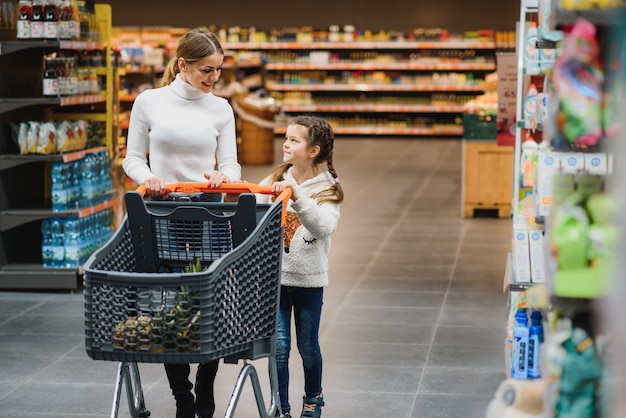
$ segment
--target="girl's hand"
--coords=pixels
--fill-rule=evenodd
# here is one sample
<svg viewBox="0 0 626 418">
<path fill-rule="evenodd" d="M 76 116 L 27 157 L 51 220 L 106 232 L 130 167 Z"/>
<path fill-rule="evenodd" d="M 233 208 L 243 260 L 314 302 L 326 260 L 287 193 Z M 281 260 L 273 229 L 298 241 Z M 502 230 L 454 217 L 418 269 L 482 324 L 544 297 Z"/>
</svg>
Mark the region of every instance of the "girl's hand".
<svg viewBox="0 0 626 418">
<path fill-rule="evenodd" d="M 284 191 L 287 187 L 291 187 L 292 189 L 291 200 L 295 201 L 298 199 L 298 195 L 296 193 L 295 186 L 294 188 L 292 182 L 284 180 L 279 182 L 274 182 L 272 185 L 272 192 L 277 195 L 278 195 Z"/>
<path fill-rule="evenodd" d="M 164 179 L 155 177 L 153 177 L 146 180 L 143 185 L 146 189 L 146 194 L 153 197 L 162 196 L 166 191 L 166 183 Z"/>
<path fill-rule="evenodd" d="M 222 173 L 218 171 L 214 171 L 211 173 L 205 173 L 204 176 L 208 181 L 210 187 L 219 187 L 221 184 L 230 182 L 230 180 L 227 176 Z"/>
</svg>

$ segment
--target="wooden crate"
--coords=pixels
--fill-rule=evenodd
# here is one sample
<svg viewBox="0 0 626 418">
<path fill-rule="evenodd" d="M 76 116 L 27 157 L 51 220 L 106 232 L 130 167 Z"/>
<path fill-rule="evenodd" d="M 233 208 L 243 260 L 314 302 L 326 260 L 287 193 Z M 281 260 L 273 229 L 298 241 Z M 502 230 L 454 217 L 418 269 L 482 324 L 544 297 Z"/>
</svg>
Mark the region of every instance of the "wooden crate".
<svg viewBox="0 0 626 418">
<path fill-rule="evenodd" d="M 476 209 L 485 209 L 497 211 L 500 218 L 510 217 L 511 211 L 514 166 L 513 161 L 513 146 L 498 146 L 495 141 L 463 140 L 463 203 L 462 213 L 464 218 L 473 217 Z"/>
</svg>

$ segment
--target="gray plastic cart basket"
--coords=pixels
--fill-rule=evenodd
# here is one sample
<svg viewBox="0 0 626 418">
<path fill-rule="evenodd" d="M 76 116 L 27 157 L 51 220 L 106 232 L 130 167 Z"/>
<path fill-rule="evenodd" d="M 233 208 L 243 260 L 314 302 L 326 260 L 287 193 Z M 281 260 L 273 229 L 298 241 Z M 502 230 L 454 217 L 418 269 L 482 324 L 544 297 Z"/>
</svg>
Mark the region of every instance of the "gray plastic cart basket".
<svg viewBox="0 0 626 418">
<path fill-rule="evenodd" d="M 272 193 L 268 187 L 245 183 L 209 190 L 240 194 L 238 203 L 218 203 L 174 201 L 146 201 L 141 192 L 128 192 L 125 197 L 127 213 L 121 225 L 108 243 L 90 257 L 85 266 L 84 276 L 86 351 L 93 360 L 120 361 L 111 417 L 117 417 L 122 386 L 126 385 L 130 413 L 133 418 L 150 416 L 145 405 L 137 363 L 198 363 L 221 359 L 230 363 L 244 362 L 224 417 L 232 417 L 247 377 L 251 378 L 260 418 L 280 416 L 275 355 L 277 314 L 279 299 L 284 210 L 290 191 L 279 195 L 273 204 L 256 204 L 254 193 Z M 254 366 L 246 361 L 268 357 L 271 389 L 271 401 L 267 411 Z M 203 184 L 182 183 L 168 186 L 168 191 L 205 191 Z M 188 272 L 188 266 L 198 263 L 203 271 Z"/>
</svg>

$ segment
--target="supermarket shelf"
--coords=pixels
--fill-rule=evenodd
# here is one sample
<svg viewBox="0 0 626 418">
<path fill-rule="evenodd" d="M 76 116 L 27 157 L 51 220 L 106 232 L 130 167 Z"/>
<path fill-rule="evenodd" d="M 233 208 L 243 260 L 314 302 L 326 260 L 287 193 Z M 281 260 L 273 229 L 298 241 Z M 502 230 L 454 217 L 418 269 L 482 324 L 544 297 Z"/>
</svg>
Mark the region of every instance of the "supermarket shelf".
<svg viewBox="0 0 626 418">
<path fill-rule="evenodd" d="M 77 217 L 82 218 L 109 208 L 117 207 L 119 199 L 116 197 L 104 202 L 91 206 L 62 211 L 53 211 L 50 209 L 41 208 L 31 209 L 11 209 L 0 211 L 0 231 L 6 231 L 16 227 L 33 221 L 55 217 L 63 218 L 72 217 Z"/>
<path fill-rule="evenodd" d="M 271 42 L 233 42 L 224 44 L 225 50 L 254 51 L 267 55 L 268 59 L 265 69 L 269 74 L 266 83 L 266 89 L 283 103 L 284 113 L 335 114 L 334 129 L 337 134 L 354 135 L 463 136 L 462 128 L 451 121 L 455 114 L 462 114 L 463 108 L 451 99 L 445 101 L 432 97 L 432 103 L 451 103 L 443 106 L 432 104 L 429 98 L 410 100 L 405 99 L 409 94 L 447 93 L 451 96 L 480 94 L 485 92 L 484 73 L 496 70 L 495 57 L 496 42 L 456 39 L 444 41 L 386 41 L 371 38 L 345 42 L 316 41 L 312 42 L 289 41 Z M 409 114 L 433 114 L 433 121 L 423 122 L 378 122 L 378 119 L 394 119 L 384 116 L 396 113 Z M 376 120 L 362 119 L 357 126 L 347 119 L 347 114 L 364 115 L 380 113 Z M 276 134 L 284 133 L 284 128 L 276 128 Z M 383 95 L 390 96 L 382 100 L 373 97 Z M 367 77 L 348 73 L 373 74 Z M 342 98 L 330 99 L 331 93 Z M 464 54 L 458 54 L 453 50 L 461 50 Z M 462 97 L 460 101 L 468 101 L 468 97 Z"/>
<path fill-rule="evenodd" d="M 91 149 L 75 151 L 61 154 L 38 155 L 34 154 L 23 155 L 17 154 L 6 154 L 0 155 L 0 171 L 24 164 L 36 162 L 47 162 L 62 161 L 66 163 L 81 159 L 86 155 L 92 153 L 97 153 L 106 149 L 102 147 L 91 148 Z"/>
<path fill-rule="evenodd" d="M 496 47 L 495 42 L 453 41 L 357 41 L 353 42 L 313 42 L 309 43 L 299 42 L 227 42 L 223 44 L 224 49 L 231 50 L 249 49 L 262 50 L 282 50 L 286 49 L 290 50 L 341 49 L 351 50 L 360 49 L 493 49 Z"/>
<path fill-rule="evenodd" d="M 509 286 L 509 290 L 512 291 L 524 291 L 528 289 L 534 285 L 534 283 L 511 283 Z"/>
<path fill-rule="evenodd" d="M 343 103 L 345 104 L 283 104 L 282 108 L 286 112 L 343 112 L 347 113 L 352 112 L 362 113 L 375 112 L 388 112 L 411 113 L 459 113 L 463 112 L 463 106 L 459 105 L 413 105 L 365 103 L 355 104 Z"/>
<path fill-rule="evenodd" d="M 15 98 L 0 98 L 0 113 L 2 113 L 29 106 L 69 106 L 98 103 L 103 103 L 106 101 L 106 97 L 104 93 L 99 94 L 86 95 L 78 96 L 56 97 L 37 97 Z"/>
<path fill-rule="evenodd" d="M 358 84 L 283 84 L 268 82 L 267 85 L 268 89 L 274 91 L 364 91 L 411 92 L 457 92 L 461 91 L 480 92 L 484 92 L 484 86 L 480 85 L 452 86 L 438 86 L 430 84 L 419 85 L 407 84 L 400 84 L 396 85 L 390 84 L 370 84 L 366 83 Z"/>
<path fill-rule="evenodd" d="M 0 55 L 5 55 L 22 50 L 38 48 L 47 49 L 52 49 L 56 50 L 60 49 L 79 50 L 91 50 L 102 49 L 106 46 L 99 42 L 60 40 L 17 40 L 13 41 L 0 41 Z"/>
<path fill-rule="evenodd" d="M 78 269 L 74 268 L 44 268 L 41 264 L 32 263 L 6 264 L 0 270 L 0 289 L 78 289 L 79 281 Z"/>
<path fill-rule="evenodd" d="M 267 70 L 374 70 L 378 71 L 391 70 L 436 71 L 448 70 L 457 71 L 465 70 L 482 71 L 492 71 L 496 69 L 496 63 L 449 62 L 426 63 L 422 62 L 343 62 L 315 63 L 305 62 L 299 63 L 296 62 L 292 63 L 269 63 L 265 66 Z"/>
<path fill-rule="evenodd" d="M 463 127 L 448 127 L 397 127 L 375 126 L 346 126 L 344 127 L 338 126 L 332 128 L 335 135 L 405 135 L 426 136 L 462 136 L 463 132 Z M 284 135 L 286 132 L 286 128 L 277 128 L 273 131 L 278 135 Z"/>
</svg>

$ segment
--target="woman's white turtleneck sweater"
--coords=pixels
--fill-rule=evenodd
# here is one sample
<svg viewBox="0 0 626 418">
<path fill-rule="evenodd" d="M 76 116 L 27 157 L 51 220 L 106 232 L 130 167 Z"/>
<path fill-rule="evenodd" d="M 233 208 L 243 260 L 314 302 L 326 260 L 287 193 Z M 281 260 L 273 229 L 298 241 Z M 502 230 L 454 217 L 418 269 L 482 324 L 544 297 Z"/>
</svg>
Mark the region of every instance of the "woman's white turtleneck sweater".
<svg viewBox="0 0 626 418">
<path fill-rule="evenodd" d="M 159 88 L 146 90 L 137 96 L 132 108 L 128 133 L 126 157 L 123 161 L 123 167 L 127 175 L 138 184 L 142 184 L 150 177 L 163 178 L 167 183 L 184 182 L 205 182 L 204 173 L 210 173 L 216 169 L 224 174 L 232 181 L 239 180 L 241 176 L 241 168 L 237 161 L 235 121 L 232 108 L 226 99 L 202 92 L 185 82 L 178 75 L 170 85 Z M 149 163 L 146 155 L 149 149 Z"/>
</svg>

